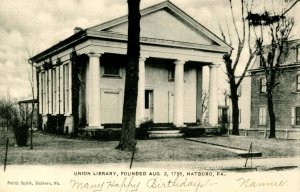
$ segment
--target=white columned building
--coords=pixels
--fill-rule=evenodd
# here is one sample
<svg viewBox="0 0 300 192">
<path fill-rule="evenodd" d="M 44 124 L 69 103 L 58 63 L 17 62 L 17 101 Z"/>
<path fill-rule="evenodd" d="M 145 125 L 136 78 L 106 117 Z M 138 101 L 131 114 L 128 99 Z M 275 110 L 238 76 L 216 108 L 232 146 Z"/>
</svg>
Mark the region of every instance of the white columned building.
<svg viewBox="0 0 300 192">
<path fill-rule="evenodd" d="M 173 124 L 177 127 L 197 124 L 202 117 L 202 85 L 209 85 L 208 122 L 214 128 L 218 123 L 218 95 L 217 91 L 218 83 L 218 65 L 222 60 L 224 54 L 230 52 L 232 48 L 175 5 L 168 0 L 141 10 L 141 21 L 140 41 L 141 55 L 139 61 L 139 70 L 138 93 L 135 126 L 139 126 L 146 118 L 158 126 L 166 126 Z M 69 132 L 76 131 L 73 120 L 79 118 L 78 127 L 89 129 L 100 129 L 120 128 L 122 124 L 126 73 L 126 59 L 128 34 L 128 15 L 82 30 L 74 30 L 74 34 L 34 56 L 28 60 L 37 68 L 40 83 L 38 91 L 39 98 L 39 114 L 42 119 L 42 127 L 47 130 L 61 131 L 62 127 Z M 76 64 L 80 70 L 76 70 L 66 73 L 63 66 L 71 66 L 73 53 L 76 53 Z M 64 110 L 64 101 L 71 105 L 79 103 L 78 109 L 74 109 L 71 114 Z M 203 67 L 210 65 L 210 78 L 204 78 Z M 73 74 L 80 79 L 79 85 L 71 84 Z M 72 92 L 72 85 L 78 91 L 79 98 L 74 99 L 72 95 L 77 92 Z M 56 71 L 57 82 L 47 76 Z M 56 85 L 58 89 L 47 89 L 49 85 Z M 53 104 L 48 98 L 55 98 L 57 102 Z M 55 65 L 49 66 L 50 61 Z M 65 83 L 68 78 L 70 83 Z M 50 109 L 54 107 L 56 111 Z"/>
<path fill-rule="evenodd" d="M 139 73 L 138 90 L 137 106 L 136 113 L 136 125 L 138 126 L 143 122 L 144 118 L 145 99 L 145 62 L 147 58 L 145 57 L 140 57 L 139 62 Z"/>
<path fill-rule="evenodd" d="M 177 60 L 174 62 L 175 66 L 175 80 L 174 99 L 174 108 L 173 116 L 174 114 L 173 120 L 173 124 L 177 127 L 184 127 L 184 67 L 185 61 L 179 60 Z"/>
<path fill-rule="evenodd" d="M 208 111 L 208 121 L 211 126 L 217 126 L 218 124 L 218 72 L 219 64 L 213 64 L 209 66 L 209 92 Z"/>
<path fill-rule="evenodd" d="M 101 125 L 101 110 L 100 91 L 100 81 L 101 77 L 100 68 L 100 60 L 101 54 L 95 53 L 90 53 L 88 54 L 89 58 L 89 62 L 88 79 L 88 85 L 89 89 L 87 97 L 88 97 L 89 124 L 89 128 L 103 128 Z"/>
</svg>

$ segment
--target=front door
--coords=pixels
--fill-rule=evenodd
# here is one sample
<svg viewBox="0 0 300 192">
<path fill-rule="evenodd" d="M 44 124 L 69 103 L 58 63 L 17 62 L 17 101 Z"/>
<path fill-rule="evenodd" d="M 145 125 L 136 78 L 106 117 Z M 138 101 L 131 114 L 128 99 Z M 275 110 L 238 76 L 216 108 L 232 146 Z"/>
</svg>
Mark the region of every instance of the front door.
<svg viewBox="0 0 300 192">
<path fill-rule="evenodd" d="M 226 127 L 227 128 L 229 122 L 228 121 L 228 108 L 226 107 L 219 107 L 219 115 L 218 122 L 222 127 Z"/>
<path fill-rule="evenodd" d="M 153 118 L 153 90 L 145 90 L 145 118 L 148 120 L 152 120 Z"/>
</svg>

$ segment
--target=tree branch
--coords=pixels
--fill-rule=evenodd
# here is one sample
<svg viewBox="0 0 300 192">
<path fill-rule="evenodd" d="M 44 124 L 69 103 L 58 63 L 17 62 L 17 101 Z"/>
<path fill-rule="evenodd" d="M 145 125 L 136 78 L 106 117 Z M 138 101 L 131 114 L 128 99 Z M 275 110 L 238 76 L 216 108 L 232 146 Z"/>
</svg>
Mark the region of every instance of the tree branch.
<svg viewBox="0 0 300 192">
<path fill-rule="evenodd" d="M 239 43 L 241 42 L 239 34 L 237 28 L 235 18 L 233 12 L 232 0 L 229 0 L 231 13 L 233 25 L 236 32 L 236 33 Z"/>
</svg>

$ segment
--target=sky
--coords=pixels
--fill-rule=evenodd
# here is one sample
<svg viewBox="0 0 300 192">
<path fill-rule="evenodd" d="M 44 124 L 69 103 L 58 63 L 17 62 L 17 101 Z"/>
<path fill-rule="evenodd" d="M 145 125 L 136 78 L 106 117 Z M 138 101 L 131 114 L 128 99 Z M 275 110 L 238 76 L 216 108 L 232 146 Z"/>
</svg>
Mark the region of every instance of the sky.
<svg viewBox="0 0 300 192">
<path fill-rule="evenodd" d="M 66 38 L 72 35 L 75 27 L 87 28 L 127 14 L 127 0 L 25 0 L 0 0 L 0 97 L 25 98 L 29 98 L 31 93 L 30 82 L 30 66 L 27 62 L 28 58 L 40 52 Z M 172 0 L 170 1 L 180 8 L 200 23 L 220 37 L 220 29 L 219 25 L 224 26 L 226 23 L 229 27 L 231 23 L 228 0 Z M 141 0 L 141 9 L 161 2 L 164 0 Z M 239 5 L 234 3 L 235 16 L 239 16 Z M 237 19 L 238 26 L 241 23 Z M 265 0 L 266 2 L 271 0 Z"/>
</svg>

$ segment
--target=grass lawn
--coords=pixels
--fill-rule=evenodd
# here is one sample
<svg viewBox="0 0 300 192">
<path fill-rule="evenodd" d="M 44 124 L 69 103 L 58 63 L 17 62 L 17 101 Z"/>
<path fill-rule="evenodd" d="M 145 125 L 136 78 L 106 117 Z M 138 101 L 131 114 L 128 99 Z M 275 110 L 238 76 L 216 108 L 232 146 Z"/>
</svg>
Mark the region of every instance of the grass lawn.
<svg viewBox="0 0 300 192">
<path fill-rule="evenodd" d="M 15 147 L 15 140 L 10 132 L 10 142 L 8 156 L 8 164 L 83 164 L 88 163 L 95 164 L 99 163 L 126 162 L 130 161 L 131 154 L 114 149 L 117 145 L 119 141 L 96 141 L 66 138 L 61 136 L 50 135 L 46 135 L 39 132 L 34 132 L 34 149 L 30 151 L 29 146 L 23 147 Z M 135 156 L 135 161 L 143 162 L 150 161 L 197 161 L 222 159 L 239 158 L 234 153 L 208 145 L 185 140 L 182 138 L 171 138 L 173 139 L 138 140 L 138 151 Z M 232 145 L 236 147 L 245 148 L 249 147 L 248 143 L 254 140 L 254 149 L 258 150 L 262 149 L 268 155 L 262 154 L 267 157 L 276 156 L 291 156 L 299 153 L 300 145 L 298 141 L 293 140 L 259 139 L 240 137 L 214 137 L 212 138 L 200 138 L 208 141 L 220 142 L 224 145 Z M 5 149 L 5 135 L 0 129 L 0 164 L 3 164 Z"/>
</svg>

